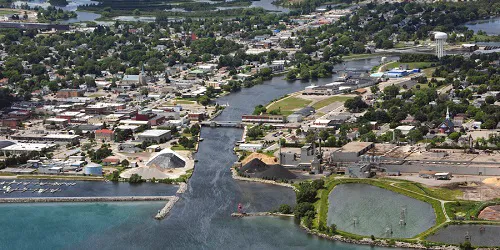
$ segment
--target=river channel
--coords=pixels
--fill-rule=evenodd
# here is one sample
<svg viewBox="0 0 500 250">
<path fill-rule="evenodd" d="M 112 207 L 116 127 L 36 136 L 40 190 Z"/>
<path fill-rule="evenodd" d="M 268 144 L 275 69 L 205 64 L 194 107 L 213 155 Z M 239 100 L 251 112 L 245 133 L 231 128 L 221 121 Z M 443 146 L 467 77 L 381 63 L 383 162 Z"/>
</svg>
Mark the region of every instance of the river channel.
<svg viewBox="0 0 500 250">
<path fill-rule="evenodd" d="M 238 203 L 242 203 L 246 212 L 267 211 L 277 208 L 282 203 L 295 204 L 295 193 L 288 188 L 258 183 L 251 183 L 232 180 L 230 167 L 237 159 L 233 152 L 234 143 L 242 138 L 242 130 L 233 128 L 202 128 L 201 135 L 205 140 L 201 142 L 199 151 L 195 156 L 198 161 L 187 189 L 166 219 L 159 221 L 153 220 L 154 212 L 162 206 L 157 203 L 137 203 L 137 209 L 133 209 L 135 205 L 112 203 L 93 203 L 41 206 L 30 204 L 16 204 L 0 205 L 0 214 L 5 215 L 2 221 L 2 231 L 9 231 L 9 238 L 0 238 L 0 249 L 90 249 L 219 249 L 367 249 L 380 249 L 367 246 L 361 246 L 329 241 L 308 235 L 291 219 L 263 217 L 257 218 L 233 218 L 229 215 L 236 210 Z M 288 82 L 280 76 L 257 86 L 220 98 L 219 102 L 231 105 L 217 118 L 221 120 L 240 120 L 242 114 L 251 113 L 255 105 L 267 103 L 276 98 L 302 89 L 310 83 Z M 381 62 L 379 58 L 350 61 L 336 68 L 347 68 L 370 69 Z M 82 228 L 96 228 L 90 232 L 86 231 L 76 238 L 73 233 L 65 238 L 65 229 Z M 329 78 L 317 80 L 316 84 L 321 85 L 332 82 L 336 76 Z M 119 207 L 124 207 L 126 215 L 121 215 Z M 120 215 L 105 217 L 114 211 Z M 94 205 L 100 209 L 91 210 Z M 28 224 L 32 229 L 26 230 Z"/>
</svg>

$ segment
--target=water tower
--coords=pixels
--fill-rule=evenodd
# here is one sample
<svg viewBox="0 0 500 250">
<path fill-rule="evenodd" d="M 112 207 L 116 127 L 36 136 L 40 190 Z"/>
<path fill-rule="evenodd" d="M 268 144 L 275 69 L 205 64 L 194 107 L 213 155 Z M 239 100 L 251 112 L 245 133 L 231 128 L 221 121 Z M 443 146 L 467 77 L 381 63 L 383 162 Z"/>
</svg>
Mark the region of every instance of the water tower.
<svg viewBox="0 0 500 250">
<path fill-rule="evenodd" d="M 443 32 L 435 32 L 434 35 L 434 37 L 436 45 L 436 54 L 439 59 L 445 55 L 444 47 L 444 44 L 447 39 L 447 34 Z"/>
</svg>

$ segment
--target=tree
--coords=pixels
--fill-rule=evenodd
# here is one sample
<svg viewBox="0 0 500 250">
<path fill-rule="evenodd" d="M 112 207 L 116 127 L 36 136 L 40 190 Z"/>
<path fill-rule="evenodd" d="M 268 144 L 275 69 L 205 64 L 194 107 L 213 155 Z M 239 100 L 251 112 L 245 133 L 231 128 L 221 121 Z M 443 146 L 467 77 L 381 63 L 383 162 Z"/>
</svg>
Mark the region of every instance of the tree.
<svg viewBox="0 0 500 250">
<path fill-rule="evenodd" d="M 190 133 L 194 136 L 198 135 L 200 133 L 200 129 L 201 129 L 199 125 L 200 124 L 193 124 L 195 125 L 191 126 L 190 131 Z"/>
<path fill-rule="evenodd" d="M 356 96 L 355 98 L 346 100 L 343 106 L 350 110 L 355 112 L 360 111 L 367 108 L 368 106 L 362 99 L 360 96 Z"/>
<path fill-rule="evenodd" d="M 247 130 L 247 136 L 248 136 L 253 139 L 255 139 L 263 134 L 262 129 L 261 131 L 260 127 L 256 126 L 251 128 Z"/>
<path fill-rule="evenodd" d="M 491 96 L 487 96 L 485 99 L 485 102 L 488 104 L 494 104 L 495 102 L 495 97 Z"/>
<path fill-rule="evenodd" d="M 297 205 L 294 210 L 294 213 L 295 217 L 299 218 L 299 219 L 305 216 L 308 211 L 313 211 L 314 213 L 314 207 L 312 203 L 307 202 L 303 202 L 298 204 Z"/>
<path fill-rule="evenodd" d="M 374 94 L 375 94 L 379 92 L 380 90 L 378 86 L 379 85 L 374 85 L 370 87 L 370 89 L 373 95 Z"/>
<path fill-rule="evenodd" d="M 423 139 L 423 135 L 421 131 L 418 129 L 414 129 L 410 131 L 409 131 L 406 137 L 414 143 L 419 141 Z"/>
<path fill-rule="evenodd" d="M 122 160 L 121 165 L 124 167 L 128 167 L 129 165 L 129 161 L 127 159 L 123 159 L 125 160 Z"/>
<path fill-rule="evenodd" d="M 203 95 L 199 97 L 197 101 L 198 101 L 198 103 L 204 106 L 207 106 L 210 102 L 210 98 L 208 96 L 204 95 Z"/>
<path fill-rule="evenodd" d="M 142 177 L 140 175 L 136 174 L 132 174 L 129 179 L 129 183 L 139 183 L 143 182 Z"/>
<path fill-rule="evenodd" d="M 286 214 L 291 214 L 293 211 L 290 205 L 286 204 L 282 204 L 282 206 L 281 204 L 278 210 L 279 213 Z"/>
<path fill-rule="evenodd" d="M 458 140 L 460 137 L 460 133 L 458 132 L 454 132 L 450 133 L 448 137 L 452 140 L 454 141 L 458 141 Z"/>
</svg>

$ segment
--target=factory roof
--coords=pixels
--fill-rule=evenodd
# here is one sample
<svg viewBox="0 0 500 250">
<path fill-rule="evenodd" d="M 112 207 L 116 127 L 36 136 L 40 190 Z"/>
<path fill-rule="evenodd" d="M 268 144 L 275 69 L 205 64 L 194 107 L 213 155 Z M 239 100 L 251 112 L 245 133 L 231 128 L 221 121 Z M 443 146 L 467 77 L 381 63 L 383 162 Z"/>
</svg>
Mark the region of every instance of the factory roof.
<svg viewBox="0 0 500 250">
<path fill-rule="evenodd" d="M 42 151 L 43 149 L 47 149 L 52 147 L 56 145 L 54 144 L 32 143 L 16 143 L 9 146 L 2 148 L 2 150 L 15 151 Z"/>
<path fill-rule="evenodd" d="M 359 142 L 356 141 L 348 143 L 339 149 L 339 151 L 346 152 L 359 152 L 374 144 L 373 142 Z"/>
<path fill-rule="evenodd" d="M 140 136 L 155 137 L 164 135 L 165 134 L 170 132 L 170 130 L 147 130 L 143 132 L 138 135 Z"/>
<path fill-rule="evenodd" d="M 45 136 L 45 138 L 64 139 L 72 139 L 77 138 L 80 136 L 78 135 L 62 134 L 49 134 Z"/>
</svg>

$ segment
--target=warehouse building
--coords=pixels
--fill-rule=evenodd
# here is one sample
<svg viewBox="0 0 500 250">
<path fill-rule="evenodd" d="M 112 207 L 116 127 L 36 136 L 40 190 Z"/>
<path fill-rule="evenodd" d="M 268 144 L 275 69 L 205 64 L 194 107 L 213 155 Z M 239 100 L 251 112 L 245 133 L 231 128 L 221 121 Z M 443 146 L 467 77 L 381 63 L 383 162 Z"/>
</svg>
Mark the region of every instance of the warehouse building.
<svg viewBox="0 0 500 250">
<path fill-rule="evenodd" d="M 137 139 L 142 142 L 146 142 L 163 143 L 170 140 L 171 138 L 171 131 L 169 130 L 147 130 L 137 135 Z"/>
<path fill-rule="evenodd" d="M 355 141 L 347 144 L 337 150 L 332 152 L 330 156 L 333 163 L 334 162 L 357 162 L 360 160 L 360 156 L 364 154 L 376 145 L 372 142 L 359 142 Z"/>
</svg>

